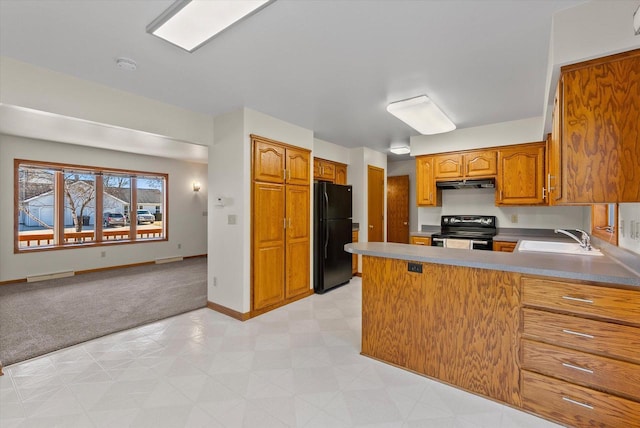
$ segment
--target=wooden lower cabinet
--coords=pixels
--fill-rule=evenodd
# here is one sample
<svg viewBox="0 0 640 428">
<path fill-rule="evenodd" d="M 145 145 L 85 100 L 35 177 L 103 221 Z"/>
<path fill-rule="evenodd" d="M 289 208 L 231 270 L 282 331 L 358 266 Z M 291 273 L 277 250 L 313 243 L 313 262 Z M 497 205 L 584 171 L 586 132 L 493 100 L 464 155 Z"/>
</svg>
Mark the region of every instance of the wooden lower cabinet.
<svg viewBox="0 0 640 428">
<path fill-rule="evenodd" d="M 495 241 L 493 243 L 493 251 L 506 252 L 512 252 L 514 251 L 516 246 L 517 246 L 517 242 Z"/>
<path fill-rule="evenodd" d="M 412 245 L 417 245 L 430 246 L 431 244 L 431 238 L 429 237 L 416 236 L 412 236 L 410 240 Z"/>
<path fill-rule="evenodd" d="M 640 427 L 640 325 L 640 292 L 615 288 L 602 284 L 523 276 L 521 280 L 523 329 L 521 341 L 522 393 L 524 408 L 564 424 L 579 427 Z"/>
<path fill-rule="evenodd" d="M 516 406 L 521 405 L 520 394 L 518 358 L 516 346 L 519 328 L 519 275 L 514 273 L 426 263 L 414 263 L 422 269 L 422 273 L 408 272 L 408 261 L 367 256 L 363 256 L 362 319 L 362 353 L 446 382 L 472 392 Z"/>
<path fill-rule="evenodd" d="M 353 253 L 352 258 L 352 275 L 356 276 L 355 275 L 358 273 L 358 255 Z M 359 238 L 359 232 L 358 230 L 354 230 L 353 232 L 352 230 L 352 242 L 358 242 Z"/>
<path fill-rule="evenodd" d="M 577 385 L 550 377 L 523 370 L 522 375 L 522 389 L 523 407 L 531 412 L 572 427 L 600 427 L 623 428 L 640 428 L 640 403 L 613 395 Z"/>
</svg>

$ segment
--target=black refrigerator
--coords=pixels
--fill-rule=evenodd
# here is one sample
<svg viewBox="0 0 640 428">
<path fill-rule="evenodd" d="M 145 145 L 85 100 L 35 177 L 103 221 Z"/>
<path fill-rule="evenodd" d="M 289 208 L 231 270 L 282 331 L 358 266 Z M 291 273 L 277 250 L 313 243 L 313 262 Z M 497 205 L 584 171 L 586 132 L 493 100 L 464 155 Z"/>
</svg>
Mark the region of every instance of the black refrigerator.
<svg viewBox="0 0 640 428">
<path fill-rule="evenodd" d="M 352 185 L 340 185 L 327 182 L 315 182 L 314 187 L 314 291 L 320 294 L 349 281 L 352 276 L 352 255 L 344 250 L 344 245 L 352 242 Z"/>
</svg>

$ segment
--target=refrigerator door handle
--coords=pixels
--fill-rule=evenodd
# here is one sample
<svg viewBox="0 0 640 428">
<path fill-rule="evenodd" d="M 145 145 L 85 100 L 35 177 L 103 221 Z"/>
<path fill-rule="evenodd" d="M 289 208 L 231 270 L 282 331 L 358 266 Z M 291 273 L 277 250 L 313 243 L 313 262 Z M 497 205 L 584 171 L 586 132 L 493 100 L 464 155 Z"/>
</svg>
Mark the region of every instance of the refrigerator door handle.
<svg viewBox="0 0 640 428">
<path fill-rule="evenodd" d="M 324 259 L 327 259 L 328 255 L 329 232 L 328 227 L 328 222 L 325 221 L 324 224 L 324 235 L 325 239 L 324 246 Z"/>
<path fill-rule="evenodd" d="M 325 189 L 324 194 L 325 204 L 323 216 L 326 218 L 328 213 L 329 203 L 329 199 L 328 194 Z"/>
</svg>

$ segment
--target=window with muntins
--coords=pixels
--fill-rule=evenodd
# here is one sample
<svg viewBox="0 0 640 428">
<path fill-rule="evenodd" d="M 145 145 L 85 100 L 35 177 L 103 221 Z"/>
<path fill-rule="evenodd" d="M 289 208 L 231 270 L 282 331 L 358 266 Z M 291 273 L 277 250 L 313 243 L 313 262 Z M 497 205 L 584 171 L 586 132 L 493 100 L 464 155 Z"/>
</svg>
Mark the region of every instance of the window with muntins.
<svg viewBox="0 0 640 428">
<path fill-rule="evenodd" d="M 112 244 L 167 240 L 167 174 L 121 170 L 23 160 L 14 160 L 15 176 L 15 252 L 71 248 Z"/>
</svg>

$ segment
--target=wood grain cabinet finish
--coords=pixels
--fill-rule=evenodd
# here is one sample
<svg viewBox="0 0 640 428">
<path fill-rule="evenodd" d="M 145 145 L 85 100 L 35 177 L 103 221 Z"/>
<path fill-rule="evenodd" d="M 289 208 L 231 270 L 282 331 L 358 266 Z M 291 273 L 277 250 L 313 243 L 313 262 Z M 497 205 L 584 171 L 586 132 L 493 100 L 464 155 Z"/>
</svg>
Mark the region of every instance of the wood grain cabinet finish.
<svg viewBox="0 0 640 428">
<path fill-rule="evenodd" d="M 352 275 L 356 275 L 358 272 L 358 255 L 353 253 L 352 258 Z M 353 232 L 352 230 L 352 242 L 356 243 L 359 239 L 359 232 L 358 230 L 354 230 Z"/>
<path fill-rule="evenodd" d="M 562 126 L 562 116 L 561 112 L 563 79 L 561 75 L 556 90 L 554 100 L 554 106 L 552 116 L 552 131 L 549 135 L 547 141 L 547 173 L 546 182 L 549 195 L 549 205 L 563 204 L 564 199 L 563 195 L 562 174 L 562 146 L 561 142 Z"/>
<path fill-rule="evenodd" d="M 639 427 L 640 423 L 640 334 L 640 291 L 614 288 L 594 283 L 559 281 L 544 278 L 523 276 L 521 280 L 523 329 L 521 341 L 522 395 L 524 408 L 563 423 L 580 427 L 584 426 Z"/>
<path fill-rule="evenodd" d="M 496 150 L 483 150 L 481 151 L 459 152 L 441 154 L 434 156 L 434 178 L 437 180 L 447 179 L 496 176 L 497 170 L 497 154 Z"/>
<path fill-rule="evenodd" d="M 559 177 L 561 181 L 559 199 L 563 203 L 607 203 L 640 201 L 640 134 L 638 126 L 640 117 L 640 48 L 628 52 L 562 67 L 558 118 L 561 122 L 559 139 L 561 172 Z"/>
<path fill-rule="evenodd" d="M 516 246 L 517 246 L 517 242 L 497 241 L 493 241 L 493 251 L 506 252 L 512 252 L 514 251 Z"/>
<path fill-rule="evenodd" d="M 319 158 L 314 158 L 313 162 L 314 166 L 313 176 L 315 180 L 319 180 L 333 182 L 331 183 L 346 185 L 347 183 L 347 165 L 340 163 Z"/>
<path fill-rule="evenodd" d="M 523 407 L 527 410 L 542 416 L 573 427 L 589 427 L 636 428 L 640 427 L 640 403 L 610 394 L 524 370 L 522 374 L 522 387 Z"/>
<path fill-rule="evenodd" d="M 416 159 L 416 200 L 417 206 L 441 206 L 441 190 L 436 188 L 434 176 L 434 158 L 431 156 L 418 156 Z"/>
<path fill-rule="evenodd" d="M 257 136 L 251 135 L 253 147 L 252 262 L 252 312 L 257 314 L 283 305 L 300 297 L 311 293 L 310 282 L 310 151 Z"/>
<path fill-rule="evenodd" d="M 429 246 L 431 245 L 431 239 L 430 237 L 412 236 L 410 240 L 412 245 L 416 245 Z"/>
<path fill-rule="evenodd" d="M 336 162 L 335 175 L 335 184 L 347 185 L 347 165 L 343 164 L 337 164 Z"/>
<path fill-rule="evenodd" d="M 520 405 L 519 373 L 516 342 L 519 328 L 519 276 L 513 273 L 425 263 L 415 263 L 422 267 L 422 273 L 408 272 L 408 261 L 363 256 L 362 353 L 441 380 L 472 392 L 514 405 Z"/>
<path fill-rule="evenodd" d="M 545 174 L 545 150 L 546 142 L 540 142 L 513 146 L 501 147 L 498 151 L 498 171 L 496 187 L 496 205 L 546 205 Z"/>
</svg>

